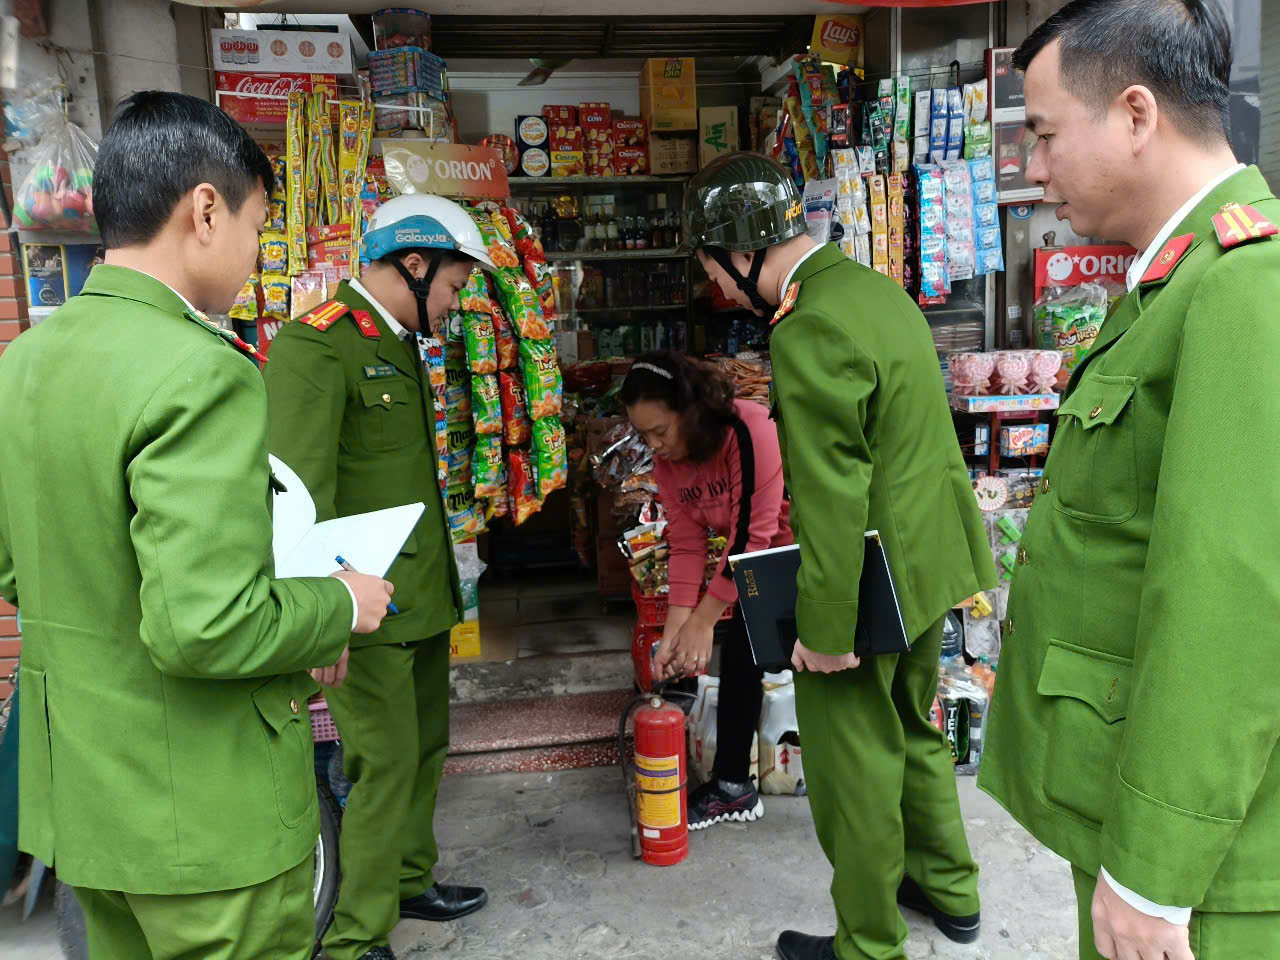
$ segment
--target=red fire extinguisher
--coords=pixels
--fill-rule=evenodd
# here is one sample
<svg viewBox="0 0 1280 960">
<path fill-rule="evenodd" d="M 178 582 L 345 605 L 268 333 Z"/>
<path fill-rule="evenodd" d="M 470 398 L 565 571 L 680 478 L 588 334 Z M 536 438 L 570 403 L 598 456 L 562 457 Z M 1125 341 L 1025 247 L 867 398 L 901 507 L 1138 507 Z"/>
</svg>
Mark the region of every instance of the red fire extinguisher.
<svg viewBox="0 0 1280 960">
<path fill-rule="evenodd" d="M 632 809 L 633 851 L 646 863 L 662 866 L 675 865 L 688 855 L 687 786 L 687 765 L 685 741 L 685 713 L 677 706 L 655 695 L 636 699 L 623 718 L 623 729 L 632 707 L 640 706 L 635 714 L 634 765 L 623 763 Z"/>
</svg>

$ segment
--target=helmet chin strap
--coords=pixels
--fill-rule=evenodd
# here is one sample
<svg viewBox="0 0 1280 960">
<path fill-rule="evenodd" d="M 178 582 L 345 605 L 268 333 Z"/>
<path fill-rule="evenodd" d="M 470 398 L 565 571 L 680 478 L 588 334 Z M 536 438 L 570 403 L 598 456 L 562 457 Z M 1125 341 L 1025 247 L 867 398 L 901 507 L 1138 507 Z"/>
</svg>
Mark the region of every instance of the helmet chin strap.
<svg viewBox="0 0 1280 960">
<path fill-rule="evenodd" d="M 722 247 L 708 247 L 706 252 L 736 283 L 738 289 L 742 291 L 756 311 L 762 316 L 767 316 L 772 308 L 759 292 L 758 283 L 768 248 L 764 248 L 753 252 L 751 268 L 747 277 L 743 277 L 733 264 L 730 253 Z"/>
<path fill-rule="evenodd" d="M 441 262 L 441 253 L 433 252 L 428 262 L 426 274 L 421 278 L 415 278 L 398 257 L 390 258 L 392 264 L 400 273 L 417 301 L 419 324 L 419 331 L 425 335 L 430 335 L 431 331 L 427 305 L 432 282 Z"/>
</svg>

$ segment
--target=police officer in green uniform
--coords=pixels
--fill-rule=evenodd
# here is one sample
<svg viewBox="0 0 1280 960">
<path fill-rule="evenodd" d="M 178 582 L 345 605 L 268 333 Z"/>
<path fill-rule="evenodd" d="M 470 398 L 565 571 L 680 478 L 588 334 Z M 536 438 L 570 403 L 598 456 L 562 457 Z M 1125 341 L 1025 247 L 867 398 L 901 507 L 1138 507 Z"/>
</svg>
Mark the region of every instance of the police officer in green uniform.
<svg viewBox="0 0 1280 960">
<path fill-rule="evenodd" d="M 433 395 L 416 339 L 438 331 L 474 266 L 493 268 L 477 226 L 461 206 L 437 196 L 407 195 L 392 199 L 375 212 L 364 240 L 369 265 L 360 279 L 341 284 L 337 299 L 282 327 L 272 344 L 265 374 L 269 400 L 270 450 L 296 471 L 313 495 L 319 521 L 422 500 L 427 508 L 387 576 L 396 586 L 396 607 L 378 632 L 353 640 L 347 682 L 327 698 L 343 741 L 345 774 L 352 784 L 344 815 L 341 842 L 342 887 L 324 949 L 333 960 L 386 960 L 393 957 L 387 937 L 400 918 L 449 921 L 481 909 L 487 898 L 484 890 L 433 883 L 433 869 L 438 859 L 433 823 L 438 787 L 448 747 L 449 631 L 460 619 L 462 605 L 458 575 L 438 481 Z"/>
<path fill-rule="evenodd" d="M 903 958 L 907 929 L 897 904 L 927 912 L 950 938 L 967 943 L 978 937 L 977 870 L 965 838 L 948 744 L 928 717 L 936 692 L 943 619 L 952 606 L 996 581 L 990 549 L 952 424 L 931 333 L 917 306 L 895 282 L 846 258 L 834 244 L 818 245 L 806 235 L 800 198 L 791 176 L 771 159 L 737 153 L 714 162 L 691 180 L 684 201 L 684 236 L 720 289 L 763 316 L 772 313 L 773 415 L 777 421 L 792 519 L 802 559 L 798 582 L 797 705 L 811 806 L 819 839 L 834 868 L 832 891 L 838 922 L 834 939 L 784 931 L 777 944 L 783 960 L 887 960 Z M 853 651 L 865 530 L 882 533 L 911 645 L 911 652 L 859 661 Z"/>
<path fill-rule="evenodd" d="M 1228 83 L 1232 59 L 1229 22 L 1215 0 L 1078 0 L 1059 11 L 1029 37 L 1013 58 L 1024 73 L 1028 127 L 1039 137 L 1027 172 L 1078 234 L 1126 240 L 1141 252 L 1128 273 L 1128 292 L 1113 310 L 1061 400 L 1054 443 L 1027 528 L 1012 589 L 1003 655 L 979 783 L 1037 837 L 1072 864 L 1079 907 L 1081 957 L 1087 960 L 1233 960 L 1280 957 L 1280 725 L 1272 683 L 1280 664 L 1280 578 L 1275 557 L 1280 528 L 1274 439 L 1280 429 L 1280 324 L 1275 313 L 1280 302 L 1280 205 L 1257 170 L 1237 164 L 1228 140 Z"/>
<path fill-rule="evenodd" d="M 319 827 L 306 699 L 317 689 L 305 669 L 342 662 L 353 629 L 365 634 L 378 627 L 391 592 L 382 579 L 338 572 L 335 578 L 273 579 L 265 391 L 251 347 L 209 322 L 200 311 L 226 311 L 255 264 L 273 170 L 263 152 L 226 114 L 204 101 L 174 93 L 141 92 L 123 102 L 99 149 L 94 186 L 95 213 L 107 254 L 78 296 L 14 342 L 0 359 L 0 416 L 4 420 L 5 454 L 0 460 L 0 595 L 22 609 L 24 638 L 20 683 L 20 845 L 72 885 L 85 914 L 89 951 L 94 960 L 201 957 L 219 960 L 308 960 L 313 942 L 313 853 Z"/>
</svg>

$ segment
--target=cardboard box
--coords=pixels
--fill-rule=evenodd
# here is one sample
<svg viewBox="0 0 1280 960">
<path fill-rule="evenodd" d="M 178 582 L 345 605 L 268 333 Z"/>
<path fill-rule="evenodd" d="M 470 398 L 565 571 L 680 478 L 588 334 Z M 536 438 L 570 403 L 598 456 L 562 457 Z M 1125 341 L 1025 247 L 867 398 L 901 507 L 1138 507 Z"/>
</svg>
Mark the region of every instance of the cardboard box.
<svg viewBox="0 0 1280 960">
<path fill-rule="evenodd" d="M 636 147 L 645 145 L 648 139 L 646 130 L 643 120 L 636 119 L 614 118 L 613 129 L 615 148 Z"/>
<path fill-rule="evenodd" d="M 648 59 L 640 76 L 641 115 L 647 131 L 697 131 L 698 124 L 695 62 L 693 58 Z"/>
<path fill-rule="evenodd" d="M 276 73 L 318 73 L 348 75 L 353 74 L 353 60 L 349 35 L 337 32 L 253 31 L 216 29 L 211 31 L 214 66 L 225 70 Z"/>
<path fill-rule="evenodd" d="M 550 155 L 552 177 L 559 177 L 582 176 L 586 171 L 584 156 L 582 150 L 553 150 Z"/>
<path fill-rule="evenodd" d="M 651 132 L 649 154 L 651 173 L 657 175 L 670 175 L 692 173 L 697 171 L 697 136 L 693 133 L 663 133 Z"/>
<path fill-rule="evenodd" d="M 649 171 L 649 155 L 647 146 L 633 146 L 619 147 L 614 155 L 613 166 L 615 176 L 646 175 Z"/>
<path fill-rule="evenodd" d="M 613 126 L 613 119 L 611 105 L 606 102 L 584 102 L 579 105 L 578 112 L 578 124 L 584 130 L 588 141 L 600 139 L 600 133 L 607 131 L 611 133 Z M 597 136 L 592 136 L 593 130 L 597 132 Z"/>
<path fill-rule="evenodd" d="M 285 127 L 288 94 L 294 91 L 310 92 L 321 86 L 336 92 L 336 74 L 223 72 L 219 70 L 216 74 L 216 104 L 244 127 Z"/>
<path fill-rule="evenodd" d="M 577 126 L 568 127 L 552 123 L 550 130 L 550 148 L 552 152 L 577 150 L 582 153 L 585 149 L 583 129 Z"/>
<path fill-rule="evenodd" d="M 705 167 L 717 157 L 738 151 L 740 147 L 737 107 L 736 106 L 699 108 L 699 167 Z"/>
<path fill-rule="evenodd" d="M 578 125 L 578 108 L 570 105 L 544 105 L 542 109 L 542 116 L 554 127 L 573 127 Z"/>
</svg>

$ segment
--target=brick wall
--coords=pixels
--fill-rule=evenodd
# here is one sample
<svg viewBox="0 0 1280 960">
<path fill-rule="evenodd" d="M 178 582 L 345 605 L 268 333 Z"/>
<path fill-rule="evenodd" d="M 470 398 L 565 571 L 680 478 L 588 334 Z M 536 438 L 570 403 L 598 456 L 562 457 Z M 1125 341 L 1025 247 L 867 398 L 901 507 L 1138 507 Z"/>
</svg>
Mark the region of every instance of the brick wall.
<svg viewBox="0 0 1280 960">
<path fill-rule="evenodd" d="M 27 302 L 16 235 L 8 232 L 0 232 L 0 352 L 27 327 Z M 10 691 L 8 678 L 14 669 L 21 642 L 14 609 L 0 599 L 0 698 L 7 696 Z M 12 187 L 7 156 L 0 149 L 0 179 L 12 210 Z"/>
</svg>

